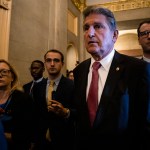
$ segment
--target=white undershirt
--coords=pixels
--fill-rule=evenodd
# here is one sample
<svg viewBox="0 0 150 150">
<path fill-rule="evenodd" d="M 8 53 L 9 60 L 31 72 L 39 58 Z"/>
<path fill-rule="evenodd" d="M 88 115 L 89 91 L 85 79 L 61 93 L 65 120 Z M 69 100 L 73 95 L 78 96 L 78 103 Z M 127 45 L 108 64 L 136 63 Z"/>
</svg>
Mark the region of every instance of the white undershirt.
<svg viewBox="0 0 150 150">
<path fill-rule="evenodd" d="M 99 75 L 99 79 L 98 83 L 99 81 L 98 88 L 98 101 L 99 99 L 98 104 L 100 101 L 102 93 L 107 77 L 111 64 L 115 51 L 114 48 L 107 56 L 100 61 L 99 61 L 101 64 L 101 66 L 98 71 Z M 92 57 L 91 59 L 91 63 L 88 76 L 88 82 L 87 86 L 86 97 L 88 96 L 89 89 L 92 77 L 92 66 L 95 61 Z"/>
</svg>

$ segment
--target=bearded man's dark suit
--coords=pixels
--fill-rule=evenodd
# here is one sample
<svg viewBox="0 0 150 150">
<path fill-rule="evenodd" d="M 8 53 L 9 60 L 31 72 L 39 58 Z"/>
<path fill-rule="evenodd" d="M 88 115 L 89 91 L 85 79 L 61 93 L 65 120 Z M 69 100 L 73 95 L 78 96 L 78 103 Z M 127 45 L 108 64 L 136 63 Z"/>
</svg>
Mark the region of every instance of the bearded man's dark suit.
<svg viewBox="0 0 150 150">
<path fill-rule="evenodd" d="M 44 81 L 44 82 L 37 84 L 39 85 L 35 87 L 33 91 L 34 91 L 35 99 L 37 107 L 38 124 L 37 122 L 38 127 L 37 132 L 38 133 L 37 137 L 41 139 L 37 139 L 38 141 L 38 149 L 45 150 L 43 146 L 45 139 L 46 132 L 48 127 L 50 128 L 51 143 L 55 150 L 59 149 L 63 147 L 68 150 L 72 149 L 74 137 L 74 123 L 72 119 L 71 118 L 67 118 L 59 117 L 55 114 L 51 112 L 48 112 L 47 107 L 46 96 L 46 92 L 47 80 Z M 62 75 L 58 86 L 55 92 L 53 92 L 53 99 L 59 101 L 64 107 L 69 108 L 71 107 L 71 102 L 73 98 L 73 91 L 74 85 L 73 81 L 67 78 Z M 52 146 L 51 149 L 53 150 Z"/>
<path fill-rule="evenodd" d="M 90 124 L 86 99 L 86 91 L 88 75 L 91 59 L 86 60 L 77 66 L 74 70 L 74 78 L 75 90 L 74 105 L 77 110 L 76 133 L 76 149 L 78 150 L 83 149 L 90 150 L 90 149 L 94 150 L 98 149 L 103 150 L 115 149 L 116 150 L 128 150 L 132 149 L 145 150 L 147 149 L 146 143 L 150 135 L 149 131 L 150 127 L 148 115 L 148 106 L 150 99 L 150 66 L 145 62 L 138 59 L 120 54 L 116 51 L 115 53 L 102 94 L 98 108 L 96 118 L 94 122 L 93 127 L 90 127 Z"/>
</svg>

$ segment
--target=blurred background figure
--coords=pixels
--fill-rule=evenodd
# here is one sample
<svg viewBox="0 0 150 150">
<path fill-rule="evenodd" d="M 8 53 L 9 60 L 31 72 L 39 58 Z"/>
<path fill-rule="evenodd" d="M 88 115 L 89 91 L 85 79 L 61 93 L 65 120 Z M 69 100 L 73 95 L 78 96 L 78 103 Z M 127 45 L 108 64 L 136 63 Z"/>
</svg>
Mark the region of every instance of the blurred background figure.
<svg viewBox="0 0 150 150">
<path fill-rule="evenodd" d="M 143 51 L 143 55 L 142 59 L 148 62 L 150 62 L 150 20 L 146 21 L 144 21 L 140 23 L 138 28 L 137 31 L 139 44 L 141 45 Z"/>
<path fill-rule="evenodd" d="M 67 73 L 67 77 L 72 80 L 74 80 L 73 70 L 71 70 Z"/>
</svg>

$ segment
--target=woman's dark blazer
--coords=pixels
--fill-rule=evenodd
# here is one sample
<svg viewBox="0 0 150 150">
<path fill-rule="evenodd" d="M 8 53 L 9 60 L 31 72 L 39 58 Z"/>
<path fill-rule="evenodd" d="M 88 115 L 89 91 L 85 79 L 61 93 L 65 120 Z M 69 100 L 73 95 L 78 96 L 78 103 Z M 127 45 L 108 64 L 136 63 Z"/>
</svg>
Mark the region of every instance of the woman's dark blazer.
<svg viewBox="0 0 150 150">
<path fill-rule="evenodd" d="M 4 122 L 4 126 L 5 132 L 11 133 L 12 135 L 12 142 L 9 142 L 12 144 L 10 150 L 28 150 L 31 142 L 32 142 L 33 136 L 34 122 L 35 112 L 33 99 L 28 95 L 18 90 L 14 90 L 11 95 L 10 98 L 10 102 L 6 108 L 6 110 L 5 110 L 8 115 L 12 117 L 12 120 L 7 122 Z"/>
<path fill-rule="evenodd" d="M 97 111 L 96 119 L 95 119 L 93 127 L 91 128 L 88 114 L 88 110 L 86 100 L 86 92 L 88 75 L 91 59 L 86 60 L 77 66 L 74 70 L 74 80 L 75 90 L 74 105 L 78 112 L 76 124 L 76 144 L 77 150 L 84 149 L 88 149 L 92 148 L 95 149 L 98 147 L 102 150 L 113 149 L 122 150 L 126 149 L 127 150 L 132 149 L 133 147 L 141 150 L 145 150 L 147 137 L 150 137 L 149 129 L 150 121 L 148 117 L 150 110 L 148 110 L 150 99 L 150 66 L 145 62 L 138 59 L 120 54 L 116 51 L 106 80 L 106 81 Z"/>
</svg>

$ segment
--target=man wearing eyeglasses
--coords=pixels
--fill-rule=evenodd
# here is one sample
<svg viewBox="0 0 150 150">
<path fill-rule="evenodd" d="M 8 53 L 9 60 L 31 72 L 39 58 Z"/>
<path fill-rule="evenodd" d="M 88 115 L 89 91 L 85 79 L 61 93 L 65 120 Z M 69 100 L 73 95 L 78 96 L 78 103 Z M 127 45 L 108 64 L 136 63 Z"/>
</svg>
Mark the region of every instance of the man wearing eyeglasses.
<svg viewBox="0 0 150 150">
<path fill-rule="evenodd" d="M 35 98 L 37 106 L 38 114 L 37 113 L 39 122 L 37 123 L 39 127 L 37 130 L 38 133 L 36 137 L 38 137 L 36 144 L 36 150 L 50 150 L 48 149 L 55 150 L 59 150 L 63 148 L 64 146 L 65 150 L 69 150 L 73 149 L 74 128 L 74 124 L 69 116 L 70 116 L 70 110 L 71 102 L 73 98 L 73 91 L 74 85 L 73 81 L 69 79 L 62 74 L 62 69 L 64 65 L 64 56 L 62 52 L 58 50 L 54 49 L 50 49 L 52 50 L 48 50 L 44 56 L 44 61 L 46 71 L 47 69 L 48 76 L 47 80 L 44 82 L 37 85 L 33 92 L 36 92 L 36 97 Z M 51 93 L 52 93 L 52 98 L 49 98 L 49 87 L 51 84 L 52 81 L 53 83 L 53 89 Z"/>
<path fill-rule="evenodd" d="M 142 59 L 148 62 L 150 62 L 150 20 L 146 21 L 144 21 L 140 23 L 138 29 L 137 28 L 138 38 L 139 43 L 141 46 L 143 51 L 143 55 Z"/>
</svg>

